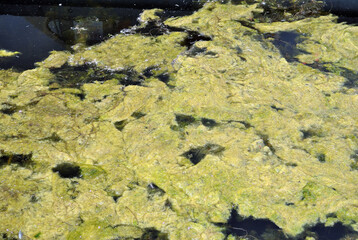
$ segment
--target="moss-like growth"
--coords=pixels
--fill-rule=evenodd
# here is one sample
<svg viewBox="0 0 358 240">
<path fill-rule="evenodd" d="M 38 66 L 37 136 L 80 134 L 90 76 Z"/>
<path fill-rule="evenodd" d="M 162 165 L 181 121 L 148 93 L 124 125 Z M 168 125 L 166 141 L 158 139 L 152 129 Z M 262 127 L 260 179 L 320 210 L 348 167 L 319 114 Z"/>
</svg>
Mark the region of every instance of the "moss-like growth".
<svg viewBox="0 0 358 240">
<path fill-rule="evenodd" d="M 164 11 L 161 9 L 149 9 L 151 10 L 142 11 L 144 12 L 140 15 L 139 19 L 142 24 L 145 24 L 152 21 L 156 21 L 160 20 L 160 13 L 161 15 Z"/>
<path fill-rule="evenodd" d="M 268 219 L 277 225 L 287 236 L 298 236 L 304 232 L 306 226 L 322 223 L 330 226 L 338 221 L 358 231 L 356 151 L 358 144 L 356 127 L 358 102 L 355 88 L 346 84 L 348 77 L 336 69 L 347 69 L 353 72 L 357 63 L 357 27 L 337 24 L 331 15 L 291 22 L 255 23 L 252 18 L 264 9 L 257 5 L 211 3 L 189 16 L 168 19 L 165 23 L 177 31 L 158 36 L 118 35 L 98 45 L 78 50 L 74 53 L 56 52 L 34 69 L 19 73 L 8 70 L 0 70 L 0 155 L 1 160 L 0 183 L 0 219 L 5 219 L 0 226 L 0 233 L 6 233 L 6 229 L 37 239 L 78 238 L 108 239 L 158 237 L 173 239 L 230 239 L 234 236 L 225 236 L 224 225 L 230 218 L 233 205 L 242 218 Z M 72 70 L 83 68 L 87 81 L 79 86 L 54 84 L 59 74 L 56 70 L 67 68 L 72 81 L 84 79 Z M 294 38 L 287 48 L 295 50 L 290 59 L 276 43 L 286 37 Z M 64 162 L 74 171 L 62 177 Z M 23 156 L 31 157 L 31 165 L 22 164 Z M 195 31 L 196 36 L 206 36 L 199 39 L 189 35 Z M 302 34 L 298 42 L 296 34 Z M 262 238 L 270 235 L 266 232 Z"/>
<path fill-rule="evenodd" d="M 6 50 L 0 49 L 0 57 L 11 57 L 19 54 L 21 53 L 16 51 L 14 52 L 8 51 Z"/>
<path fill-rule="evenodd" d="M 179 44 L 186 37 L 186 33 L 176 32 L 168 35 L 163 35 L 156 38 L 148 37 L 144 37 L 140 35 L 130 35 L 128 36 L 118 35 L 101 44 L 89 48 L 83 51 L 77 53 L 70 58 L 70 64 L 75 65 L 80 65 L 90 63 L 102 68 L 105 68 L 111 70 L 119 70 L 132 69 L 140 73 L 146 69 L 154 66 L 166 71 L 171 68 L 171 63 L 184 48 Z"/>
</svg>

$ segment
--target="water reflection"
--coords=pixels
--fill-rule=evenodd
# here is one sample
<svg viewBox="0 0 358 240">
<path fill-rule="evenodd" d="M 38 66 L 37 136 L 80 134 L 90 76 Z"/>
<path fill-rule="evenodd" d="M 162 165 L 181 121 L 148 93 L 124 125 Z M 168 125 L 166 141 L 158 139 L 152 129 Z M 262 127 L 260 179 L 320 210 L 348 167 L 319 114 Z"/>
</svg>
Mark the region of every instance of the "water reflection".
<svg viewBox="0 0 358 240">
<path fill-rule="evenodd" d="M 20 70 L 28 69 L 33 67 L 34 62 L 40 61 L 48 56 L 48 52 L 54 50 L 63 50 L 66 48 L 64 44 L 57 39 L 52 37 L 49 32 L 39 30 L 38 26 L 45 22 L 45 17 L 32 17 L 32 19 L 28 19 L 25 17 L 2 15 L 0 18 L 0 49 L 5 49 L 11 51 L 18 51 L 22 54 L 9 58 L 0 58 L 0 69 L 2 68 L 7 69 L 13 67 L 17 68 Z M 37 24 L 37 26 L 33 25 L 29 20 Z"/>
</svg>

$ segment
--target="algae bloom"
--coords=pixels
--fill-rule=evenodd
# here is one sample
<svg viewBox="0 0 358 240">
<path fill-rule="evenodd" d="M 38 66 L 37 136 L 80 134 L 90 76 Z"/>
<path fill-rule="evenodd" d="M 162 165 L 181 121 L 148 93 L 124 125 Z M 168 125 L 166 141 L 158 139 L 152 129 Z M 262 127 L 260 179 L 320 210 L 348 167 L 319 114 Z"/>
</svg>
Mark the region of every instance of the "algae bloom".
<svg viewBox="0 0 358 240">
<path fill-rule="evenodd" d="M 256 19 L 264 10 L 258 5 L 209 2 L 201 9 L 188 16 L 170 18 L 164 21 L 150 15 L 160 10 L 143 13 L 142 25 L 130 32 L 117 35 L 100 44 L 71 52 L 54 52 L 34 69 L 18 73 L 12 70 L 0 70 L 0 233 L 8 239 L 15 239 L 19 232 L 28 239 L 218 239 L 251 238 L 244 232 L 235 232 L 235 226 L 227 227 L 232 222 L 245 219 L 266 219 L 280 231 L 274 232 L 268 229 L 262 233 L 250 233 L 261 239 L 278 239 L 312 236 L 307 233 L 310 226 L 321 224 L 332 226 L 337 223 L 358 232 L 358 154 L 358 104 L 356 67 L 358 63 L 358 27 L 337 23 L 336 17 L 329 15 L 282 22 L 266 23 Z M 147 24 L 153 24 L 157 30 L 144 34 Z"/>
</svg>

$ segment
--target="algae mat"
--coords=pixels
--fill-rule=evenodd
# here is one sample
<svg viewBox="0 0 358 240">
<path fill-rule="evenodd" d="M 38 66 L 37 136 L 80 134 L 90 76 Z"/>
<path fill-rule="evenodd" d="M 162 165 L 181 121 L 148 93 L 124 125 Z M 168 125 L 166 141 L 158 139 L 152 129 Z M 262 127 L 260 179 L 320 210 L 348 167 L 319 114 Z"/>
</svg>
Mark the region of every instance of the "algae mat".
<svg viewBox="0 0 358 240">
<path fill-rule="evenodd" d="M 54 52 L 34 69 L 19 73 L 9 70 L 0 70 L 0 154 L 1 163 L 0 176 L 0 233 L 14 239 L 21 230 L 22 238 L 36 239 L 147 239 L 154 235 L 159 239 L 226 239 L 224 227 L 233 209 L 242 216 L 271 220 L 288 236 L 294 237 L 303 232 L 305 227 L 320 223 L 331 226 L 338 221 L 358 231 L 358 130 L 358 100 L 355 68 L 358 64 L 358 28 L 337 23 L 333 16 L 325 16 L 292 22 L 264 23 L 255 22 L 255 14 L 261 11 L 257 5 L 238 5 L 211 3 L 189 16 L 165 20 L 166 32 L 153 36 L 136 33 L 118 35 L 98 45 L 86 48 L 78 47 L 74 53 Z M 187 45 L 193 31 L 202 39 Z M 282 37 L 286 35 L 299 39 L 289 45 Z M 155 17 L 148 19 L 160 25 Z"/>
</svg>

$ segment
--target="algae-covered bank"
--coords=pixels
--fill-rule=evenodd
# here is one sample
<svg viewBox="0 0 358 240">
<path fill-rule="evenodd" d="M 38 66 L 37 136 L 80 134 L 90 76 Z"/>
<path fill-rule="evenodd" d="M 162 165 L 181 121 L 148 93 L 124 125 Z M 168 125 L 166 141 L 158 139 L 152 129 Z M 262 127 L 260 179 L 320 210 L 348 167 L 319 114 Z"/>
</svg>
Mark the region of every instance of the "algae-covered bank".
<svg viewBox="0 0 358 240">
<path fill-rule="evenodd" d="M 88 48 L 77 46 L 75 52 L 52 52 L 49 58 L 27 71 L 0 70 L 0 235 L 5 239 L 251 239 L 256 235 L 229 224 L 244 219 L 267 219 L 280 228 L 276 233 L 268 231 L 254 237 L 261 239 L 282 239 L 286 238 L 319 239 L 313 234 L 309 235 L 306 230 L 318 224 L 333 226 L 338 223 L 350 230 L 350 235 L 358 230 L 358 97 L 357 92 L 358 40 L 358 27 L 337 23 L 336 18 L 330 15 L 300 20 L 266 23 L 256 18 L 264 11 L 257 5 L 208 3 L 201 9 L 189 16 L 170 18 L 163 22 L 150 14 L 160 14 L 160 9 L 142 15 L 142 24 L 102 43 Z"/>
</svg>

